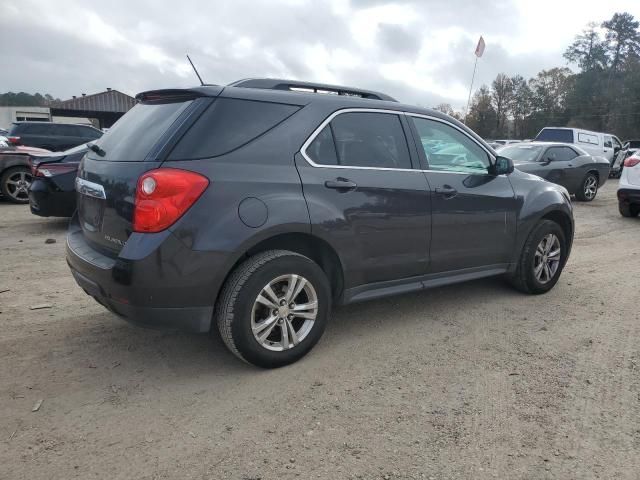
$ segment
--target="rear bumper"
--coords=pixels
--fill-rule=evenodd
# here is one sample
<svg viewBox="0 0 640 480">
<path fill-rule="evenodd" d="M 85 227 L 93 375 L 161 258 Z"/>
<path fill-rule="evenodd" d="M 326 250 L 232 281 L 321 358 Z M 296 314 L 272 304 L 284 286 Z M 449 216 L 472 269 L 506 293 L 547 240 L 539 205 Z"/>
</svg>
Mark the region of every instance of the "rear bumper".
<svg viewBox="0 0 640 480">
<path fill-rule="evenodd" d="M 626 188 L 620 188 L 617 192 L 617 196 L 620 203 L 627 204 L 640 204 L 640 188 L 636 189 Z"/>
<path fill-rule="evenodd" d="M 76 204 L 75 191 L 57 191 L 44 180 L 34 179 L 29 190 L 29 199 L 31 214 L 47 217 L 51 216 L 56 217 L 71 217 L 76 209 Z"/>
<path fill-rule="evenodd" d="M 89 295 L 104 306 L 133 324 L 155 328 L 165 328 L 196 332 L 210 331 L 216 296 L 224 278 L 225 255 L 208 252 L 191 251 L 168 231 L 157 234 L 133 234 L 117 258 L 105 255 L 95 249 L 85 241 L 76 217 L 71 222 L 67 238 L 67 262 L 78 285 Z"/>
<path fill-rule="evenodd" d="M 214 307 L 160 307 L 136 306 L 113 299 L 100 285 L 74 269 L 69 262 L 72 274 L 79 286 L 99 303 L 109 310 L 135 325 L 152 328 L 165 329 L 173 329 L 200 333 L 209 331 Z"/>
</svg>

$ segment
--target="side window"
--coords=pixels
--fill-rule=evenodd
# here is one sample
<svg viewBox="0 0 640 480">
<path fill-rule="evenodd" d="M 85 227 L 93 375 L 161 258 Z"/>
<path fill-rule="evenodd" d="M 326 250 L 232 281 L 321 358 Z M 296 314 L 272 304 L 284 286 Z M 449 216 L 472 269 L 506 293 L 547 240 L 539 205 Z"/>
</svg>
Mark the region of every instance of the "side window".
<svg viewBox="0 0 640 480">
<path fill-rule="evenodd" d="M 57 124 L 52 124 L 50 127 L 49 135 L 62 136 L 71 136 L 72 134 L 69 129 L 69 125 Z"/>
<path fill-rule="evenodd" d="M 82 137 L 89 139 L 96 139 L 101 137 L 100 133 L 97 131 L 89 127 L 80 127 L 81 133 L 80 131 Z"/>
<path fill-rule="evenodd" d="M 621 149 L 623 148 L 621 143 L 618 138 L 617 138 L 614 136 L 612 136 L 613 143 L 613 147 L 617 149 Z"/>
<path fill-rule="evenodd" d="M 599 145 L 599 142 L 598 137 L 592 134 L 589 134 L 581 132 L 579 133 L 578 134 L 578 141 L 584 143 L 592 145 Z"/>
<path fill-rule="evenodd" d="M 352 112 L 338 115 L 331 122 L 338 158 L 340 165 L 364 167 L 412 169 L 407 142 L 399 116 L 394 114 L 362 112 Z"/>
<path fill-rule="evenodd" d="M 21 131 L 25 134 L 38 135 L 51 135 L 51 124 L 44 124 L 44 123 L 40 125 L 38 124 L 23 124 Z"/>
<path fill-rule="evenodd" d="M 607 135 L 605 135 L 604 138 L 604 147 L 607 148 L 613 148 L 612 139 L 612 137 Z"/>
<path fill-rule="evenodd" d="M 417 117 L 412 117 L 415 126 L 427 159 L 429 169 L 434 170 L 467 173 L 487 173 L 487 168 L 491 165 L 487 152 L 474 141 L 466 135 L 453 127 L 441 122 Z"/>
<path fill-rule="evenodd" d="M 299 106 L 258 101 L 227 98 L 219 98 L 210 105 L 207 109 L 190 128 L 175 147 L 169 156 L 169 160 L 182 160 L 215 157 L 228 153 L 247 144 L 276 126 L 299 110 Z"/>
<path fill-rule="evenodd" d="M 549 147 L 544 157 L 548 160 L 553 161 L 569 161 L 578 156 L 574 150 L 570 148 L 566 147 Z"/>
<path fill-rule="evenodd" d="M 564 160 L 568 161 L 572 160 L 578 156 L 578 155 L 572 148 L 566 147 L 562 147 L 562 155 L 564 155 Z"/>
<path fill-rule="evenodd" d="M 326 125 L 323 129 L 306 149 L 306 153 L 313 162 L 317 164 L 328 165 L 337 165 L 338 161 L 336 151 L 334 140 L 330 125 Z"/>
</svg>

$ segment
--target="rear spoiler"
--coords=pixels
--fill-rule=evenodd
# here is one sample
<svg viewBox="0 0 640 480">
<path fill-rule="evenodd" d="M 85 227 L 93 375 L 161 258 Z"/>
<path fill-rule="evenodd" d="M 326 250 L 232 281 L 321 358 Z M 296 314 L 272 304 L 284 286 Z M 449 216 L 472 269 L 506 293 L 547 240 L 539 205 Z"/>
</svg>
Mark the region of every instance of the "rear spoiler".
<svg viewBox="0 0 640 480">
<path fill-rule="evenodd" d="M 213 85 L 204 85 L 206 86 L 183 89 L 168 89 L 152 90 L 139 93 L 134 98 L 139 102 L 170 102 L 187 101 L 202 97 L 217 97 L 223 89 L 224 87 Z"/>
</svg>

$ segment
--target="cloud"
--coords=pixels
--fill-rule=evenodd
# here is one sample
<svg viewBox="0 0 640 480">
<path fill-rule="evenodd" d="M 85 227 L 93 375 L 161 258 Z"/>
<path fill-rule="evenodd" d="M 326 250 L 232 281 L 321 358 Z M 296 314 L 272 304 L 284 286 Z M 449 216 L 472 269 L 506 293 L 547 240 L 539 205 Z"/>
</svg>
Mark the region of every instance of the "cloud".
<svg viewBox="0 0 640 480">
<path fill-rule="evenodd" d="M 546 20 L 553 28 L 544 28 L 546 12 L 566 12 L 566 4 L 544 0 L 534 4 L 521 0 L 478 2 L 474 0 L 325 0 L 231 0 L 227 1 L 187 0 L 178 3 L 155 0 L 114 0 L 107 2 L 90 2 L 79 0 L 4 0 L 0 23 L 0 44 L 4 45 L 0 91 L 21 91 L 48 93 L 61 98 L 113 88 L 132 94 L 148 89 L 194 85 L 198 82 L 184 56 L 189 52 L 206 82 L 224 84 L 241 78 L 267 76 L 333 83 L 384 91 L 402 101 L 429 106 L 445 101 L 460 109 L 466 102 L 474 58 L 473 51 L 479 35 L 484 35 L 487 45 L 485 55 L 478 63 L 476 86 L 489 82 L 500 72 L 530 76 L 542 69 L 565 64 L 561 54 L 573 35 L 579 33 L 587 21 L 610 17 L 614 10 L 627 10 L 640 18 L 640 6 L 623 0 L 611 0 L 577 16 L 563 14 Z"/>
</svg>

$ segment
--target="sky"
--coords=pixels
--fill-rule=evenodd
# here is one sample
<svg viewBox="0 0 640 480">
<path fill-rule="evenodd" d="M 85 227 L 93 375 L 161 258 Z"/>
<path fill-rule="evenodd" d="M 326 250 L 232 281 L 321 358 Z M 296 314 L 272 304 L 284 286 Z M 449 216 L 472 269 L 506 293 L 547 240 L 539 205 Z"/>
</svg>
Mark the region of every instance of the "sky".
<svg viewBox="0 0 640 480">
<path fill-rule="evenodd" d="M 188 52 L 206 83 L 225 84 L 242 78 L 273 77 L 330 83 L 382 91 L 403 102 L 429 107 L 446 102 L 461 111 L 466 103 L 475 59 L 474 52 L 480 34 L 486 40 L 486 51 L 479 61 L 474 90 L 482 84 L 489 84 L 498 73 L 521 74 L 527 79 L 543 69 L 567 65 L 561 54 L 588 22 L 602 22 L 617 12 L 627 11 L 640 20 L 640 0 L 577 1 L 561 0 L 392 0 L 186 0 L 167 2 L 163 0 L 2 0 L 0 11 L 0 92 L 17 91 L 48 93 L 63 100 L 82 93 L 91 94 L 113 88 L 132 95 L 148 89 L 192 86 L 199 83 L 185 57 Z"/>
</svg>

